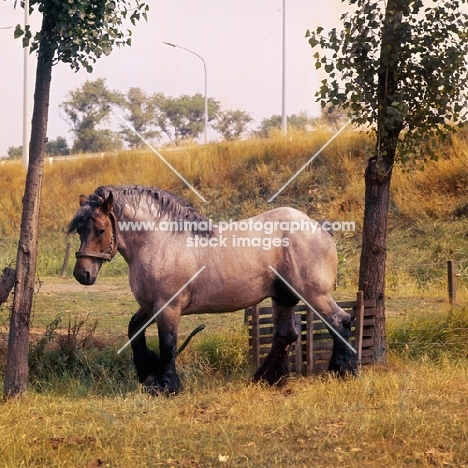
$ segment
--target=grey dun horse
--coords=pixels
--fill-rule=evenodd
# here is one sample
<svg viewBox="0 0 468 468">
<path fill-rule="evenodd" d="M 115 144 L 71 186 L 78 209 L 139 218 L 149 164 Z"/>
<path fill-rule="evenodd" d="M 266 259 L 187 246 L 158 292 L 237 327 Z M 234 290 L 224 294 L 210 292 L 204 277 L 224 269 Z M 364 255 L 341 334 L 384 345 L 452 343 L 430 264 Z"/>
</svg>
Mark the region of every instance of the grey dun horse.
<svg viewBox="0 0 468 468">
<path fill-rule="evenodd" d="M 337 254 L 333 238 L 322 229 L 288 232 L 280 227 L 304 225 L 313 221 L 300 211 L 290 208 L 278 208 L 221 229 L 221 224 L 213 226 L 187 202 L 170 192 L 150 187 L 136 186 L 102 186 L 88 197 L 80 196 L 80 206 L 69 226 L 69 233 L 78 232 L 81 242 L 74 269 L 74 276 L 83 285 L 93 285 L 103 262 L 111 260 L 118 251 L 128 264 L 130 287 L 140 307 L 130 320 L 128 332 L 139 382 L 151 393 L 177 393 L 182 387 L 175 365 L 179 322 L 182 315 L 236 311 L 251 306 L 271 296 L 273 308 L 274 331 L 271 351 L 254 376 L 255 381 L 263 380 L 273 385 L 282 381 L 288 373 L 288 348 L 297 338 L 293 312 L 299 298 L 275 273 L 273 268 L 326 319 L 347 342 L 351 324 L 350 316 L 337 306 L 330 293 L 335 281 L 337 266 Z M 355 356 L 339 338 L 334 336 L 334 345 L 329 370 L 343 374 L 354 373 L 356 367 Z M 151 319 L 202 267 L 206 267 L 155 317 L 159 335 L 160 355 L 147 348 L 144 327 Z"/>
</svg>

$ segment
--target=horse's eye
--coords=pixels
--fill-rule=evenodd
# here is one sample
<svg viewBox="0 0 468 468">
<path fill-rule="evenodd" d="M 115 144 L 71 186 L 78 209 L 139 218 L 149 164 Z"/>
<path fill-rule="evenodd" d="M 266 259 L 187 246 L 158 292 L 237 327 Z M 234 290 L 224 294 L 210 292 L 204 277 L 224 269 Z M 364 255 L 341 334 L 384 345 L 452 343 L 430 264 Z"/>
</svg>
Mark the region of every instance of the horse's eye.
<svg viewBox="0 0 468 468">
<path fill-rule="evenodd" d="M 100 229 L 98 233 L 99 237 L 102 237 L 104 235 L 105 231 L 105 229 Z"/>
</svg>

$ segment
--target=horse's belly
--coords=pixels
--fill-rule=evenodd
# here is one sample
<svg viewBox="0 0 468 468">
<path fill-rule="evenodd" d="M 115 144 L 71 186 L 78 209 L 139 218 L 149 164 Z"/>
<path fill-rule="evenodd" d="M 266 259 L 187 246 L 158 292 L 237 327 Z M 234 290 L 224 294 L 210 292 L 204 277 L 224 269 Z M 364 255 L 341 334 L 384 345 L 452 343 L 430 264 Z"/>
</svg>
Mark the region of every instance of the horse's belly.
<svg viewBox="0 0 468 468">
<path fill-rule="evenodd" d="M 270 292 L 263 281 L 254 282 L 248 280 L 244 282 L 211 282 L 205 283 L 204 288 L 197 288 L 195 295 L 184 313 L 189 314 L 198 313 L 231 312 L 249 307 L 258 303 L 270 295 Z"/>
<path fill-rule="evenodd" d="M 247 308 L 259 303 L 267 297 L 265 294 L 261 296 L 253 296 L 249 298 L 245 297 L 234 301 L 221 297 L 217 297 L 216 300 L 204 302 L 190 307 L 183 311 L 183 315 L 199 314 L 206 313 L 235 312 L 235 311 Z"/>
</svg>

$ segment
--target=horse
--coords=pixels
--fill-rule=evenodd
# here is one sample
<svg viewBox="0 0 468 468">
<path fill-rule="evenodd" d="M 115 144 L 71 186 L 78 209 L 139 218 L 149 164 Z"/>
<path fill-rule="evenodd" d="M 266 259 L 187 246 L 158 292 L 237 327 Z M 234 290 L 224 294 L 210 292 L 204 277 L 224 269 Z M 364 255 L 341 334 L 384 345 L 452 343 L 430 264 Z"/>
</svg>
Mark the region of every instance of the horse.
<svg viewBox="0 0 468 468">
<path fill-rule="evenodd" d="M 294 317 L 294 308 L 300 296 L 324 316 L 336 332 L 331 360 L 328 369 L 341 375 L 356 372 L 356 358 L 347 343 L 350 335 L 351 317 L 337 305 L 330 294 L 335 282 L 338 261 L 335 242 L 329 233 L 318 227 L 304 212 L 288 207 L 277 208 L 248 219 L 215 224 L 200 213 L 189 203 L 171 192 L 150 186 L 100 186 L 90 196 L 79 195 L 80 205 L 68 227 L 68 234 L 78 233 L 81 242 L 73 272 L 75 279 L 83 285 L 93 285 L 103 263 L 110 260 L 119 252 L 128 264 L 130 286 L 139 307 L 129 322 L 128 333 L 138 380 L 151 394 L 177 394 L 183 387 L 176 370 L 177 340 L 180 319 L 182 315 L 238 311 L 259 303 L 267 297 L 271 297 L 274 326 L 271 351 L 254 375 L 253 381 L 264 381 L 272 385 L 280 384 L 288 376 L 288 348 L 298 338 Z M 159 336 L 159 354 L 147 347 L 145 335 L 145 328 L 155 321 Z"/>
</svg>

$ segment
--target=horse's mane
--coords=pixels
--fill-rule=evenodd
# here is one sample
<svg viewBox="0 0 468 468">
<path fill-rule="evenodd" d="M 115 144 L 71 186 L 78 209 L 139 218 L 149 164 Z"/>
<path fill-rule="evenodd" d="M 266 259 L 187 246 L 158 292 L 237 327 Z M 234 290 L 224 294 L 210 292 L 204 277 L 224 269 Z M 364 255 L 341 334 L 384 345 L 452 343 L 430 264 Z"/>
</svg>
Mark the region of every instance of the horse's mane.
<svg viewBox="0 0 468 468">
<path fill-rule="evenodd" d="M 77 212 L 68 227 L 68 234 L 76 232 L 93 217 L 95 211 L 105 200 L 111 191 L 113 196 L 113 209 L 118 220 L 121 217 L 126 205 L 131 206 L 136 212 L 139 208 L 141 202 L 144 201 L 150 209 L 150 213 L 153 215 L 155 220 L 164 216 L 168 217 L 170 221 L 185 221 L 190 223 L 199 223 L 204 222 L 208 223 L 208 219 L 198 212 L 195 209 L 190 203 L 171 192 L 157 188 L 137 185 L 131 186 L 117 186 L 109 185 L 98 187 L 87 199 Z M 194 234 L 199 231 L 191 224 L 191 230 Z"/>
</svg>

